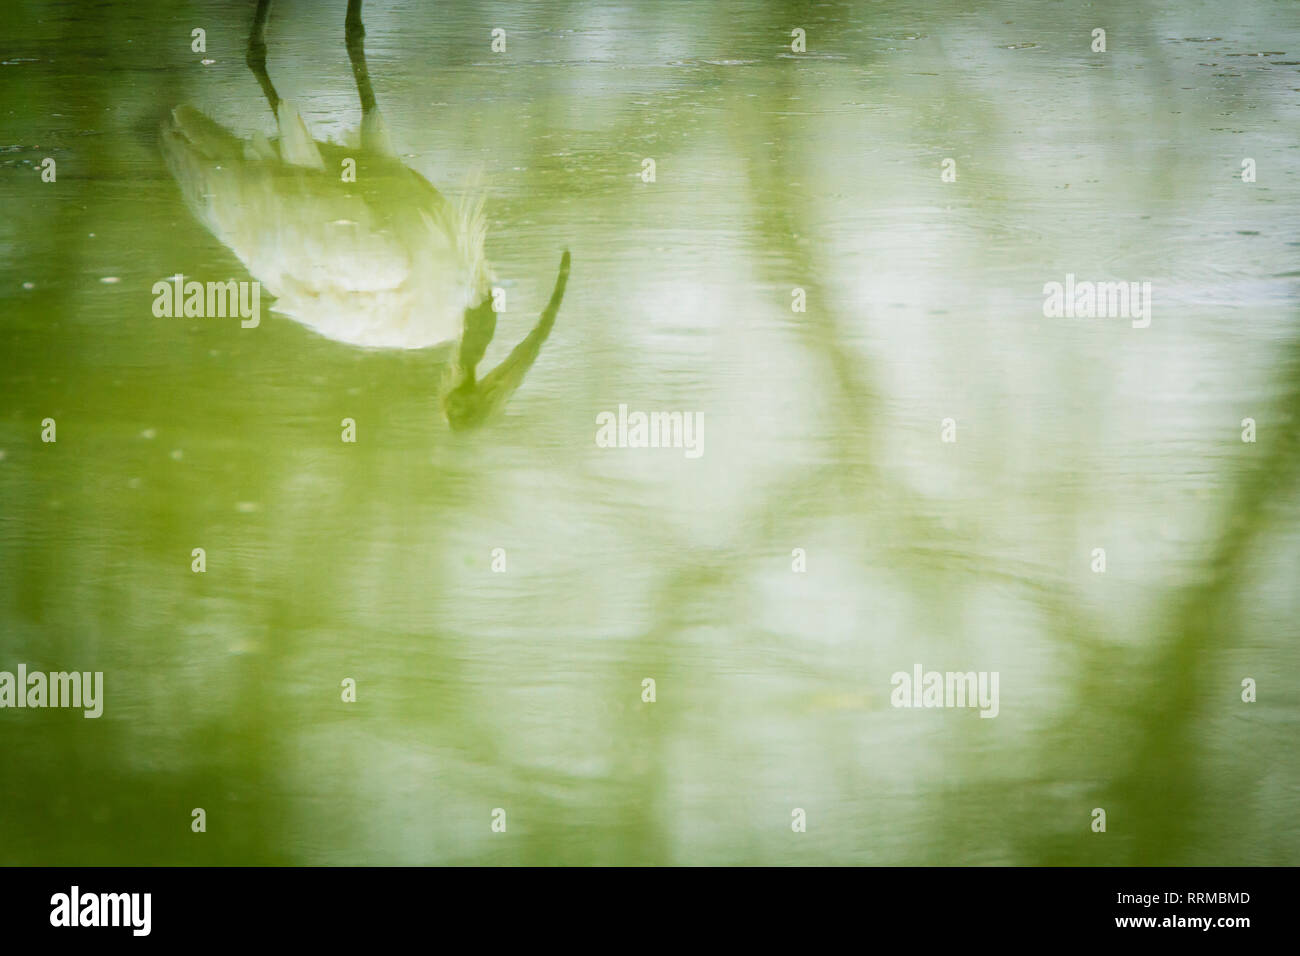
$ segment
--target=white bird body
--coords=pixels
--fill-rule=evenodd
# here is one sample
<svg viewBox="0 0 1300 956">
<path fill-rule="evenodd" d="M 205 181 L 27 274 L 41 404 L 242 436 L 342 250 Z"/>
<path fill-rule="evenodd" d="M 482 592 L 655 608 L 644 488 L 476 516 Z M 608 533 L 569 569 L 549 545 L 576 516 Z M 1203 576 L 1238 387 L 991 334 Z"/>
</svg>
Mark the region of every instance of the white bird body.
<svg viewBox="0 0 1300 956">
<path fill-rule="evenodd" d="M 355 150 L 313 140 L 297 110 L 278 96 L 267 72 L 265 34 L 272 0 L 258 0 L 246 59 L 276 117 L 279 136 L 274 142 L 257 133 L 244 140 L 192 107 L 177 107 L 162 134 L 164 155 L 189 209 L 277 300 L 272 309 L 337 342 L 363 347 L 417 349 L 457 342 L 439 385 L 439 408 L 453 431 L 477 427 L 497 415 L 521 384 L 553 329 L 572 265 L 568 249 L 563 252 L 552 295 L 534 327 L 491 372 L 481 375 L 477 369 L 496 331 L 495 303 L 489 299 L 491 276 L 485 253 L 486 225 L 481 190 L 455 206 L 394 154 L 371 86 L 364 54 L 361 0 L 348 0 L 345 38 L 362 108 L 360 142 Z"/>
<path fill-rule="evenodd" d="M 272 309 L 335 341 L 365 347 L 420 349 L 460 339 L 466 310 L 480 305 L 490 292 L 491 278 L 484 250 L 486 227 L 481 194 L 454 206 L 421 176 L 401 163 L 393 153 L 377 108 L 364 117 L 359 149 L 313 141 L 295 107 L 281 100 L 276 111 L 280 137 L 274 142 L 259 134 L 243 140 L 192 107 L 178 107 L 163 137 L 168 163 L 192 212 L 277 300 Z M 355 159 L 356 182 L 343 182 L 343 159 Z"/>
</svg>

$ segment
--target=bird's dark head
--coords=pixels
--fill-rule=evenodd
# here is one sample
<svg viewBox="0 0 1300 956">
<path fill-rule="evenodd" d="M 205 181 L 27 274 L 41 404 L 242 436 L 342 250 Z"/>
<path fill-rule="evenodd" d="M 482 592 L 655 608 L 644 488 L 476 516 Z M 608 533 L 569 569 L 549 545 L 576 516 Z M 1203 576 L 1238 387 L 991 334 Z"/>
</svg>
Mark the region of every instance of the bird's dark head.
<svg viewBox="0 0 1300 956">
<path fill-rule="evenodd" d="M 453 431 L 461 431 L 473 428 L 483 423 L 488 416 L 490 409 L 476 382 L 472 379 L 454 371 L 451 376 L 453 383 L 457 378 L 460 381 L 441 395 L 441 409 L 445 419 Z"/>
<path fill-rule="evenodd" d="M 461 341 L 441 391 L 441 410 L 450 427 L 458 432 L 479 426 L 499 412 L 519 385 L 537 357 L 554 324 L 564 293 L 570 268 L 570 253 L 566 250 L 562 256 L 559 273 L 549 302 L 532 331 L 496 369 L 480 379 L 476 375 L 476 369 L 495 333 L 496 319 L 490 296 L 478 305 L 466 310 Z"/>
</svg>

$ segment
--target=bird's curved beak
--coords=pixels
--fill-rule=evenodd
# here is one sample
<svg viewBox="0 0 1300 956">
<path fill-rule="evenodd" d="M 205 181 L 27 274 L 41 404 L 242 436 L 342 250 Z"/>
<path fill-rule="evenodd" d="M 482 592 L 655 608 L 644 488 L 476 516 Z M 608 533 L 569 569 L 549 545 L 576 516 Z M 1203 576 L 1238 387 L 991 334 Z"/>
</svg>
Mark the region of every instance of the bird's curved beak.
<svg viewBox="0 0 1300 956">
<path fill-rule="evenodd" d="M 522 381 L 536 359 L 554 324 L 565 290 L 570 269 L 570 254 L 567 249 L 562 256 L 558 275 L 550 300 L 533 329 L 491 373 L 477 380 L 475 370 L 495 332 L 496 318 L 489 298 L 476 308 L 466 310 L 464 330 L 451 376 L 441 398 L 442 411 L 451 429 L 460 431 L 480 426 L 499 412 Z"/>
</svg>

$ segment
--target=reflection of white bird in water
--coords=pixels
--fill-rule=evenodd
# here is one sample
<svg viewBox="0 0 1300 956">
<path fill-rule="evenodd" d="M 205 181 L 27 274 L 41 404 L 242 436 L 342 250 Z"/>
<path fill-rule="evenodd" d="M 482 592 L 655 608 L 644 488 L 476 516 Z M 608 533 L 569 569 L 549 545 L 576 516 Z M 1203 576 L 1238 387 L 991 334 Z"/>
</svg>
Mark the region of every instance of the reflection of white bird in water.
<svg viewBox="0 0 1300 956">
<path fill-rule="evenodd" d="M 536 327 L 496 370 L 479 380 L 474 372 L 495 332 L 490 270 L 484 251 L 486 226 L 481 195 L 455 205 L 396 157 L 371 88 L 362 45 L 361 0 L 349 0 L 345 34 L 364 113 L 358 149 L 313 140 L 295 107 L 279 98 L 266 72 L 264 34 L 271 0 L 259 0 L 247 58 L 277 118 L 279 136 L 273 141 L 258 133 L 244 140 L 191 107 L 178 107 L 163 134 L 164 153 L 191 211 L 277 299 L 273 309 L 339 342 L 367 347 L 415 349 L 460 341 L 441 391 L 443 411 L 454 428 L 478 424 L 504 404 L 535 359 L 554 322 L 567 280 L 570 255 L 565 251 L 551 299 Z M 355 182 L 343 181 L 344 158 L 355 160 Z"/>
</svg>

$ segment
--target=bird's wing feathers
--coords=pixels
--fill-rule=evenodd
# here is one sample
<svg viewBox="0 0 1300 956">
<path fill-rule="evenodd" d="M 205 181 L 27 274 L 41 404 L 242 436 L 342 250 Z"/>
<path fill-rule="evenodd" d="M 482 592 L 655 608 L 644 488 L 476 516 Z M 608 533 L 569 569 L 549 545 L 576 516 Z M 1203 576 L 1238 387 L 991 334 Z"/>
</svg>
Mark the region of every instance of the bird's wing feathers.
<svg viewBox="0 0 1300 956">
<path fill-rule="evenodd" d="M 420 348 L 458 337 L 463 310 L 482 301 L 489 283 L 484 247 L 486 227 L 481 196 L 453 206 L 429 182 L 390 155 L 363 147 L 360 151 L 313 142 L 297 111 L 282 101 L 278 114 L 281 137 L 274 143 L 259 135 L 244 141 L 192 107 L 179 107 L 163 134 L 165 157 L 191 211 L 278 300 L 275 308 L 334 338 L 359 344 Z M 387 139 L 374 125 L 362 134 L 372 148 Z M 340 176 L 346 158 L 355 160 L 355 182 Z"/>
<path fill-rule="evenodd" d="M 278 162 L 273 145 L 260 136 L 245 142 L 193 108 L 180 107 L 163 135 L 167 160 L 191 210 L 274 294 L 281 295 L 288 276 L 301 288 L 347 292 L 380 292 L 412 284 L 414 272 L 439 259 L 461 259 L 461 243 L 451 207 L 428 183 L 398 163 L 385 164 L 383 185 L 376 188 L 376 175 L 363 176 L 355 188 L 336 180 L 335 174 L 324 170 L 318 146 L 306 140 L 322 168 L 321 172 L 285 162 L 286 153 L 305 159 L 306 146 L 299 140 L 280 140 Z M 281 105 L 281 130 L 295 137 L 306 132 L 296 112 Z"/>
</svg>

